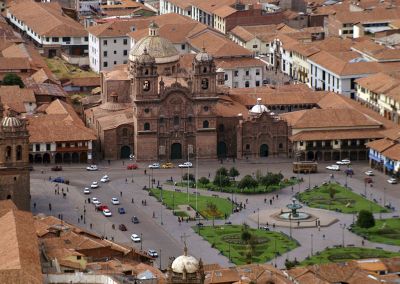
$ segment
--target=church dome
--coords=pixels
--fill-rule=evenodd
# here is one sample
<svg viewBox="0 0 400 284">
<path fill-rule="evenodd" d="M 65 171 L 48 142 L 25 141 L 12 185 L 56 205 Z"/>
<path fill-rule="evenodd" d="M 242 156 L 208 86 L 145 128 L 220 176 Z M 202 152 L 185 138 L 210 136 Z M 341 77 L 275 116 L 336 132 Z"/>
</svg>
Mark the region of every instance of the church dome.
<svg viewBox="0 0 400 284">
<path fill-rule="evenodd" d="M 148 53 L 147 48 L 145 48 L 143 54 L 139 55 L 136 59 L 136 62 L 144 64 L 148 64 L 155 63 L 155 58 Z"/>
<path fill-rule="evenodd" d="M 257 100 L 257 104 L 252 107 L 250 111 L 251 113 L 256 114 L 260 114 L 264 112 L 269 112 L 269 110 L 265 105 L 261 104 L 261 98 L 258 98 Z"/>
<path fill-rule="evenodd" d="M 140 56 L 144 54 L 146 49 L 149 55 L 154 58 L 157 64 L 171 63 L 179 60 L 179 54 L 174 45 L 167 39 L 159 36 L 158 31 L 159 28 L 156 23 L 152 22 L 149 26 L 149 35 L 143 38 L 136 43 L 133 47 L 130 52 L 129 59 L 132 61 L 136 61 Z"/>
<path fill-rule="evenodd" d="M 187 249 L 185 246 L 185 251 L 184 255 L 182 255 L 176 258 L 172 263 L 171 268 L 173 272 L 182 274 L 185 273 L 194 273 L 198 271 L 200 266 L 199 261 L 195 258 L 193 256 L 187 255 Z"/>
<path fill-rule="evenodd" d="M 207 53 L 204 47 L 203 46 L 203 50 L 196 55 L 195 58 L 198 62 L 209 62 L 213 60 L 213 58 L 211 54 Z"/>
<path fill-rule="evenodd" d="M 3 128 L 18 128 L 22 126 L 22 124 L 21 120 L 13 116 L 7 116 L 2 119 L 1 124 Z"/>
</svg>

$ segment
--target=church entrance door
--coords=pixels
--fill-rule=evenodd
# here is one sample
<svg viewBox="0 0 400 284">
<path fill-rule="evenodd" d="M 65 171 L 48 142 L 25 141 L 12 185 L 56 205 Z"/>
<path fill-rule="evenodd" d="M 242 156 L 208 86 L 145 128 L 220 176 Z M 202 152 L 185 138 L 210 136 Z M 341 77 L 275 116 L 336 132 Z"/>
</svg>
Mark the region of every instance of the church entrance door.
<svg viewBox="0 0 400 284">
<path fill-rule="evenodd" d="M 120 158 L 123 159 L 128 159 L 131 153 L 131 148 L 128 146 L 126 145 L 121 147 Z"/>
<path fill-rule="evenodd" d="M 225 142 L 221 141 L 220 141 L 217 146 L 217 154 L 219 158 L 225 158 L 227 155 L 227 147 Z"/>
<path fill-rule="evenodd" d="M 268 145 L 266 144 L 262 144 L 260 147 L 260 157 L 268 157 L 269 153 Z"/>
<path fill-rule="evenodd" d="M 171 160 L 176 159 L 182 159 L 182 147 L 180 143 L 173 143 L 171 146 Z"/>
</svg>

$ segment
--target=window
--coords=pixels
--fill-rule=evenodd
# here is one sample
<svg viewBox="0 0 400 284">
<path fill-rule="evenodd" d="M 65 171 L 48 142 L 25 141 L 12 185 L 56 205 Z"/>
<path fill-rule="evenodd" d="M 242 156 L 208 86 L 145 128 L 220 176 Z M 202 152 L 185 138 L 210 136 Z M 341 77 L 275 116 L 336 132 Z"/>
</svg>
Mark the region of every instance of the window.
<svg viewBox="0 0 400 284">
<path fill-rule="evenodd" d="M 113 64 L 116 65 L 117 63 L 117 61 L 114 61 Z"/>
<path fill-rule="evenodd" d="M 46 151 L 50 151 L 51 149 L 51 144 L 46 144 Z"/>
<path fill-rule="evenodd" d="M 16 159 L 17 161 L 22 160 L 22 146 L 20 145 L 18 145 L 16 149 Z"/>
<path fill-rule="evenodd" d="M 260 86 L 260 81 L 256 81 L 255 83 L 256 87 Z"/>
<path fill-rule="evenodd" d="M 127 45 L 128 41 L 127 39 L 123 39 L 123 45 Z"/>
<path fill-rule="evenodd" d="M 117 43 L 117 40 L 115 38 L 113 42 L 116 43 Z"/>
<path fill-rule="evenodd" d="M 239 71 L 235 70 L 234 72 L 234 76 L 237 77 L 239 76 Z"/>
<path fill-rule="evenodd" d="M 224 75 L 224 80 L 227 81 L 228 79 L 228 74 L 226 72 Z"/>
<path fill-rule="evenodd" d="M 203 120 L 203 128 L 209 128 L 209 123 L 206 119 L 204 122 Z"/>
<path fill-rule="evenodd" d="M 188 118 L 188 122 L 191 123 L 193 119 L 192 116 L 189 116 Z"/>
<path fill-rule="evenodd" d="M 282 149 L 283 148 L 283 144 L 281 143 L 279 143 L 279 149 Z"/>
<path fill-rule="evenodd" d="M 44 39 L 48 42 L 51 40 L 49 39 L 51 38 L 47 37 Z"/>
<path fill-rule="evenodd" d="M 128 55 L 128 51 L 127 50 L 123 50 L 123 54 L 124 56 Z"/>
<path fill-rule="evenodd" d="M 103 67 L 108 67 L 108 62 L 104 61 L 106 62 L 103 62 Z"/>
<path fill-rule="evenodd" d="M 164 117 L 160 117 L 159 120 L 160 123 L 164 123 Z"/>
<path fill-rule="evenodd" d="M 11 159 L 11 152 L 12 150 L 10 146 L 7 146 L 6 148 L 5 157 L 6 161 Z"/>
<path fill-rule="evenodd" d="M 112 52 L 115 54 L 117 54 L 117 51 L 115 50 Z"/>
<path fill-rule="evenodd" d="M 62 37 L 62 41 L 65 42 L 70 42 L 71 40 L 71 38 L 69 37 Z"/>
<path fill-rule="evenodd" d="M 245 150 L 250 150 L 250 144 L 246 144 L 245 148 L 247 149 Z"/>
<path fill-rule="evenodd" d="M 144 122 L 144 129 L 145 131 L 149 131 L 150 129 L 150 123 L 146 122 L 145 124 Z"/>
<path fill-rule="evenodd" d="M 180 120 L 178 116 L 174 116 L 173 121 L 174 126 L 179 126 L 179 124 Z"/>
<path fill-rule="evenodd" d="M 299 142 L 300 146 L 304 146 L 304 142 L 302 141 Z"/>
<path fill-rule="evenodd" d="M 185 50 L 185 44 L 182 44 L 181 47 L 182 50 Z"/>
<path fill-rule="evenodd" d="M 256 69 L 256 75 L 260 75 L 260 69 Z"/>
<path fill-rule="evenodd" d="M 107 57 L 108 53 L 107 51 L 103 51 L 104 58 L 105 57 Z"/>
<path fill-rule="evenodd" d="M 205 112 L 208 112 L 209 108 L 208 106 L 204 106 L 203 109 Z"/>
<path fill-rule="evenodd" d="M 107 40 L 103 40 L 103 45 L 107 46 L 108 42 Z"/>
<path fill-rule="evenodd" d="M 224 125 L 222 124 L 221 123 L 218 127 L 219 132 L 224 132 Z"/>
<path fill-rule="evenodd" d="M 52 40 L 54 42 L 59 42 L 59 38 L 57 37 L 53 37 Z"/>
<path fill-rule="evenodd" d="M 248 88 L 249 86 L 249 81 L 245 81 L 245 87 Z"/>
<path fill-rule="evenodd" d="M 126 136 L 124 137 L 128 136 L 128 129 L 127 128 L 123 128 L 122 131 L 122 136 Z"/>
<path fill-rule="evenodd" d="M 88 36 L 84 37 L 84 41 L 88 41 L 88 37 L 86 37 Z"/>
<path fill-rule="evenodd" d="M 249 70 L 246 70 L 245 73 L 246 76 L 249 76 Z"/>
<path fill-rule="evenodd" d="M 35 144 L 35 151 L 40 151 L 40 144 Z"/>
</svg>

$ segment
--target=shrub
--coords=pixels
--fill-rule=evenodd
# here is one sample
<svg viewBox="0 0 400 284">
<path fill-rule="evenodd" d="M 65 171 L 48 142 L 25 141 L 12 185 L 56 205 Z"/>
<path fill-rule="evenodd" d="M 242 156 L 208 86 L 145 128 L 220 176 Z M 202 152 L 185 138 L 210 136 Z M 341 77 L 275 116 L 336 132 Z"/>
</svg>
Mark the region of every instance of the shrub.
<svg viewBox="0 0 400 284">
<path fill-rule="evenodd" d="M 191 181 L 195 181 L 195 178 L 193 174 L 189 174 L 189 180 Z M 182 179 L 187 181 L 188 179 L 188 177 L 187 179 L 188 175 L 186 172 L 182 177 Z"/>
<path fill-rule="evenodd" d="M 5 85 L 17 85 L 21 88 L 25 87 L 24 86 L 24 84 L 21 78 L 17 75 L 13 73 L 8 73 L 4 76 L 2 84 Z"/>
<path fill-rule="evenodd" d="M 253 188 L 253 189 L 257 187 L 258 183 L 252 176 L 248 175 L 247 175 L 243 177 L 238 184 L 238 188 L 242 189 L 249 188 Z"/>
<path fill-rule="evenodd" d="M 201 177 L 198 181 L 199 183 L 205 185 L 209 183 L 210 182 L 209 179 L 208 179 L 205 177 Z"/>
<path fill-rule="evenodd" d="M 239 172 L 235 167 L 231 167 L 229 171 L 229 176 L 234 178 L 238 176 L 239 176 L 240 173 Z"/>
<path fill-rule="evenodd" d="M 370 228 L 374 226 L 375 226 L 375 220 L 373 214 L 369 211 L 365 210 L 361 210 L 358 215 L 356 225 L 361 228 Z"/>
</svg>

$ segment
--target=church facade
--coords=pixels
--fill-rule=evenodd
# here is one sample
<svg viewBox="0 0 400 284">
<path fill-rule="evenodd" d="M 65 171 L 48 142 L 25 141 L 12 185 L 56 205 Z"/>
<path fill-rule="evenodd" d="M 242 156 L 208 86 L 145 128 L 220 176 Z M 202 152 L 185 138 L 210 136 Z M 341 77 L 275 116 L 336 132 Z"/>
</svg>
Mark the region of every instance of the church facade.
<svg viewBox="0 0 400 284">
<path fill-rule="evenodd" d="M 158 35 L 158 28 L 153 22 L 149 28 L 149 35 L 138 42 L 131 50 L 128 65 L 117 66 L 114 70 L 102 73 L 102 105 L 85 111 L 85 120 L 88 126 L 96 130 L 99 138 L 98 145 L 104 159 L 114 159 L 125 158 L 133 153 L 138 160 L 161 161 L 190 159 L 195 156 L 201 159 L 263 157 L 289 154 L 287 123 L 279 119 L 257 100 L 250 110 L 245 106 L 231 99 L 219 86 L 217 80 L 217 72 L 213 58 L 205 49 L 201 52 L 188 58 L 183 58 L 169 41 Z"/>
</svg>

